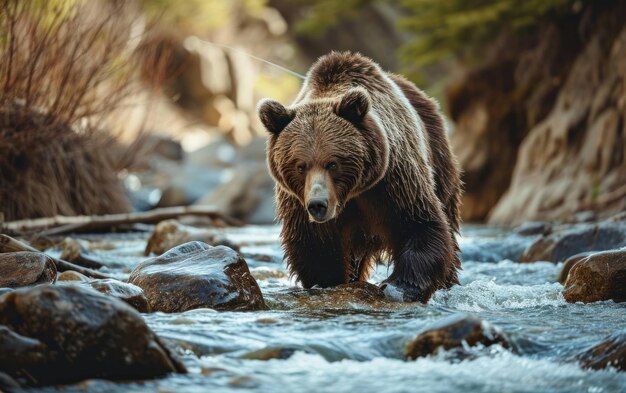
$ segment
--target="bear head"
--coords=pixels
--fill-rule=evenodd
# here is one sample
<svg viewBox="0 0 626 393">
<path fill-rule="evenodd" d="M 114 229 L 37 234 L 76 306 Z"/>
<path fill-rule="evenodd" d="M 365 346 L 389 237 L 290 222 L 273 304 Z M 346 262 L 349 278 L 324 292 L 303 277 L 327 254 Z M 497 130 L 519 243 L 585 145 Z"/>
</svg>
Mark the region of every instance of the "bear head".
<svg viewBox="0 0 626 393">
<path fill-rule="evenodd" d="M 297 198 L 307 212 L 311 222 L 323 223 L 337 217 L 347 202 L 372 187 L 384 177 L 389 162 L 389 148 L 386 136 L 372 108 L 367 91 L 361 88 L 352 88 L 339 97 L 314 99 L 288 108 L 273 100 L 262 100 L 259 105 L 259 117 L 270 134 L 268 144 L 268 165 L 271 173 L 280 188 Z"/>
</svg>

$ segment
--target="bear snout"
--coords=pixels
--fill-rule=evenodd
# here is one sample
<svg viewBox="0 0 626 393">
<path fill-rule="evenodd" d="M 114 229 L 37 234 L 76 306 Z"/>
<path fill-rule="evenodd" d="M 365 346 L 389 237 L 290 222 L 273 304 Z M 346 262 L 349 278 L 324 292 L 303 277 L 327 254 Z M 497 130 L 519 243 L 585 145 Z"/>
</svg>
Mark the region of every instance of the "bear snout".
<svg viewBox="0 0 626 393">
<path fill-rule="evenodd" d="M 336 211 L 336 206 L 337 202 L 332 180 L 326 171 L 315 168 L 308 173 L 305 190 L 305 201 L 304 206 L 308 213 L 311 222 L 323 223 L 335 217 Z"/>
<path fill-rule="evenodd" d="M 319 222 L 324 220 L 326 216 L 328 205 L 328 199 L 324 198 L 316 198 L 309 201 L 307 206 L 307 210 L 314 219 Z"/>
</svg>

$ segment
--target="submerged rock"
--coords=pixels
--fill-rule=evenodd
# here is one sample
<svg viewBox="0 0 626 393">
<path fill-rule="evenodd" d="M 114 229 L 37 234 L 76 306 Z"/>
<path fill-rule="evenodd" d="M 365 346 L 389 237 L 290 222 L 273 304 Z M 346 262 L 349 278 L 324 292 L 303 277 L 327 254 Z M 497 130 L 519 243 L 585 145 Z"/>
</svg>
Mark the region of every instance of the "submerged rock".
<svg viewBox="0 0 626 393">
<path fill-rule="evenodd" d="M 124 302 L 103 295 L 93 290 L 75 286 L 63 286 L 43 285 L 34 288 L 17 290 L 0 298 L 0 325 L 5 325 L 0 333 L 3 337 L 0 363 L 4 372 L 29 385 L 44 385 L 76 382 L 88 378 L 121 379 L 138 379 L 158 377 L 171 372 L 186 372 L 185 367 L 180 362 L 148 327 L 138 313 Z"/>
<path fill-rule="evenodd" d="M 279 359 L 287 359 L 291 357 L 298 349 L 294 348 L 284 347 L 266 347 L 259 350 L 248 352 L 240 357 L 244 359 L 257 360 L 264 360 Z"/>
<path fill-rule="evenodd" d="M 217 310 L 261 310 L 266 308 L 259 286 L 252 276 L 244 259 L 236 251 L 224 246 L 212 247 L 197 240 L 175 247 L 162 255 L 143 262 L 130 274 L 129 282 L 142 288 L 153 311 L 180 312 L 197 308 L 211 308 Z"/>
<path fill-rule="evenodd" d="M 307 310 L 340 309 L 361 307 L 372 308 L 381 308 L 404 307 L 405 303 L 398 303 L 387 299 L 382 289 L 376 285 L 366 282 L 353 282 L 355 283 L 343 284 L 329 288 L 291 289 L 274 292 L 268 295 L 268 302 L 271 302 L 271 309 L 300 309 Z"/>
<path fill-rule="evenodd" d="M 545 235 L 549 233 L 552 227 L 551 223 L 540 221 L 528 221 L 521 224 L 513 230 L 514 232 L 520 235 L 524 236 Z"/>
<path fill-rule="evenodd" d="M 496 328 L 484 321 L 474 316 L 462 314 L 456 314 L 436 322 L 425 329 L 407 344 L 406 355 L 408 359 L 413 360 L 419 357 L 424 357 L 436 353 L 441 347 L 445 350 L 458 349 L 462 349 L 464 345 L 473 346 L 480 344 L 487 346 L 499 344 L 506 348 L 510 346 L 508 342 Z"/>
<path fill-rule="evenodd" d="M 177 246 L 193 241 L 199 241 L 214 246 L 223 245 L 238 251 L 238 247 L 226 239 L 220 237 L 208 230 L 196 228 L 182 224 L 175 220 L 165 220 L 156 225 L 148 241 L 145 251 L 145 255 L 155 254 L 160 255 L 169 250 Z"/>
<path fill-rule="evenodd" d="M 548 261 L 557 262 L 561 262 L 572 256 L 583 252 L 594 251 L 604 251 L 624 247 L 626 246 L 626 223 L 618 222 L 604 221 L 596 224 L 578 224 L 570 226 L 565 226 L 539 238 L 526 249 L 521 258 L 522 262 Z"/>
<path fill-rule="evenodd" d="M 46 283 L 51 283 L 55 281 L 57 272 L 55 263 L 50 257 L 43 253 L 31 252 L 13 252 L 9 253 L 4 253 L 0 254 L 0 287 L 7 287 L 14 288 Z"/>
<path fill-rule="evenodd" d="M 608 337 L 600 343 L 578 354 L 577 358 L 585 368 L 602 369 L 609 367 L 613 367 L 622 371 L 626 371 L 626 328 L 613 334 Z"/>
<path fill-rule="evenodd" d="M 586 303 L 605 300 L 613 300 L 617 302 L 622 302 L 626 301 L 626 249 L 596 253 L 592 254 L 577 262 L 572 268 L 564 285 L 565 289 L 563 294 L 566 300 L 571 303 L 576 302 L 584 302 Z"/>
</svg>

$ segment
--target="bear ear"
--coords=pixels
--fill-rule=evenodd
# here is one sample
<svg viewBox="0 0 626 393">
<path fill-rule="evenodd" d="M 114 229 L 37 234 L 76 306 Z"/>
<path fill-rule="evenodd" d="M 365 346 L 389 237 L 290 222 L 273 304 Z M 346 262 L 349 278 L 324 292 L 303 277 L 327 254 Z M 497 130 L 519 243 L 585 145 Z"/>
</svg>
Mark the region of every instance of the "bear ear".
<svg viewBox="0 0 626 393">
<path fill-rule="evenodd" d="M 268 99 L 265 99 L 259 102 L 258 109 L 259 118 L 267 130 L 271 133 L 277 135 L 293 120 L 294 116 L 293 112 L 284 107 L 283 105 L 276 101 Z"/>
<path fill-rule="evenodd" d="M 358 123 L 363 120 L 363 119 L 369 110 L 370 106 L 370 102 L 366 92 L 364 89 L 350 89 L 342 98 L 335 108 L 335 113 L 339 116 L 354 123 Z"/>
</svg>

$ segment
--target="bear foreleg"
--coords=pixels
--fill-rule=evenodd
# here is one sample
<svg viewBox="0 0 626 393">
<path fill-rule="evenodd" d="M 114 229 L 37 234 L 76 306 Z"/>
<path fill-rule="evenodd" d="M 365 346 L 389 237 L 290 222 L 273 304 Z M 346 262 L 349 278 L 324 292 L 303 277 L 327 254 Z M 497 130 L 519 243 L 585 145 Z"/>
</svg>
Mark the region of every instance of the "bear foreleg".
<svg viewBox="0 0 626 393">
<path fill-rule="evenodd" d="M 447 288 L 458 282 L 455 263 L 456 259 L 454 242 L 447 223 L 436 221 L 414 223 L 403 229 L 402 233 L 396 234 L 397 244 L 393 252 L 394 264 L 394 269 L 392 273 L 384 283 L 391 285 L 402 291 L 404 301 L 414 301 L 427 302 L 437 289 Z"/>
</svg>

